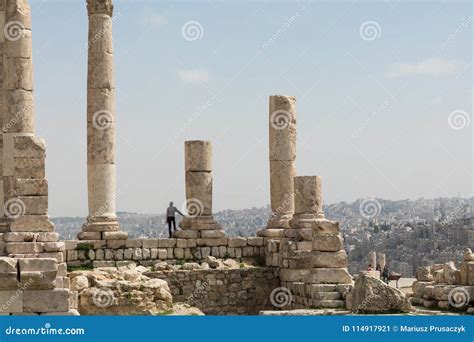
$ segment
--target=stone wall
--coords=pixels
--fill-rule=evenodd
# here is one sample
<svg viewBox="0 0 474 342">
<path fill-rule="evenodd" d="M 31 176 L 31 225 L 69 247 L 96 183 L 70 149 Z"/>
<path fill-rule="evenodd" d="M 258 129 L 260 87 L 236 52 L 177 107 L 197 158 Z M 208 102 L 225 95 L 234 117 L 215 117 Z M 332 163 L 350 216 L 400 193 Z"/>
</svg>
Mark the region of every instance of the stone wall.
<svg viewBox="0 0 474 342">
<path fill-rule="evenodd" d="M 263 237 L 251 237 L 245 238 L 237 237 L 235 238 L 203 239 L 160 239 L 114 240 L 66 241 L 66 260 L 69 267 L 90 266 L 97 267 L 120 266 L 132 261 L 145 266 L 150 266 L 159 261 L 201 261 L 210 256 L 240 260 L 247 258 L 255 258 L 258 264 L 263 264 L 265 252 Z"/>
<path fill-rule="evenodd" d="M 237 269 L 218 269 L 163 272 L 153 272 L 145 273 L 147 277 L 163 279 L 167 281 L 175 302 L 183 302 L 200 309 L 207 315 L 231 315 L 244 314 L 251 315 L 258 314 L 260 310 L 274 309 L 270 299 L 272 291 L 280 286 L 279 273 L 277 268 L 257 267 Z"/>
</svg>

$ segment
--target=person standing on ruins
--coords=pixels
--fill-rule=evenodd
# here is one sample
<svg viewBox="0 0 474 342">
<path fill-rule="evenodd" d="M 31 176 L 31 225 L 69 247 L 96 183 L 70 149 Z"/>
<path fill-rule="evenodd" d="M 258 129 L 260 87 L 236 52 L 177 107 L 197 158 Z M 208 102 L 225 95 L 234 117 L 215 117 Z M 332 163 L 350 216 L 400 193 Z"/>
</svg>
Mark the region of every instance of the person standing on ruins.
<svg viewBox="0 0 474 342">
<path fill-rule="evenodd" d="M 173 202 L 170 202 L 166 212 L 166 220 L 168 225 L 169 231 L 169 238 L 172 238 L 172 224 L 173 226 L 174 231 L 176 231 L 176 227 L 175 214 L 177 213 L 182 216 L 184 217 L 184 214 L 183 214 L 175 207 Z"/>
</svg>

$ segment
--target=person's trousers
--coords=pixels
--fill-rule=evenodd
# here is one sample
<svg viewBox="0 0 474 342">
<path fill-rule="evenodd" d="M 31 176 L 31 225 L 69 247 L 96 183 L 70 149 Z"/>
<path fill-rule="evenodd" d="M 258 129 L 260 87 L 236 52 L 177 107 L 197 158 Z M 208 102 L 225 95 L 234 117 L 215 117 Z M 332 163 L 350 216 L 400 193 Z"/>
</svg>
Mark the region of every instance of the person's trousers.
<svg viewBox="0 0 474 342">
<path fill-rule="evenodd" d="M 169 230 L 169 237 L 172 238 L 172 224 L 173 226 L 174 231 L 176 231 L 176 226 L 175 217 L 167 217 L 167 222 Z"/>
</svg>

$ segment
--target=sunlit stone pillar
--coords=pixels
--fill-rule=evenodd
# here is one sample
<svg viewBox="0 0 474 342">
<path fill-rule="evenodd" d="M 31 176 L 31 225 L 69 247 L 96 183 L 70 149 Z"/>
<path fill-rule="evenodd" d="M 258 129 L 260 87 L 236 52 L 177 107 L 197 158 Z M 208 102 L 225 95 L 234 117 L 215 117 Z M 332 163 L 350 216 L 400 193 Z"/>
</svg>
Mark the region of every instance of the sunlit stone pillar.
<svg viewBox="0 0 474 342">
<path fill-rule="evenodd" d="M 180 226 L 184 230 L 175 232 L 175 237 L 182 238 L 205 238 L 209 239 L 224 238 L 225 234 L 220 225 L 214 221 L 212 209 L 213 176 L 212 175 L 212 145 L 210 141 L 193 140 L 195 141 L 185 141 L 185 171 L 186 193 L 186 200 L 185 207 L 188 215 L 181 221 Z"/>
<path fill-rule="evenodd" d="M 88 183 L 88 198 L 89 212 L 87 220 L 78 236 L 79 239 L 86 240 L 104 239 L 109 240 L 123 240 L 127 238 L 127 233 L 119 231 L 119 227 L 116 215 L 116 176 L 115 153 L 115 90 L 112 35 L 112 19 L 113 5 L 111 0 L 87 0 L 87 8 L 89 20 L 88 43 L 87 109 L 87 149 Z"/>
<path fill-rule="evenodd" d="M 284 237 L 284 229 L 289 228 L 289 224 L 294 212 L 294 187 L 293 178 L 296 174 L 295 166 L 296 152 L 296 98 L 291 96 L 274 95 L 269 97 L 269 150 L 270 172 L 270 185 L 271 205 L 272 215 L 268 221 L 267 228 L 259 232 L 258 235 L 267 237 L 276 238 Z"/>
</svg>

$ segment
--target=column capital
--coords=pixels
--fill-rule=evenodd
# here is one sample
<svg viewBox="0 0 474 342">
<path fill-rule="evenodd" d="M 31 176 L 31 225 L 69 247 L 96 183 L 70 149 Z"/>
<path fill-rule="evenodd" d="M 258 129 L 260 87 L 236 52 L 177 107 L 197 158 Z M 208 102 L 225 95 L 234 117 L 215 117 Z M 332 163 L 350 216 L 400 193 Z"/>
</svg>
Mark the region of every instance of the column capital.
<svg viewBox="0 0 474 342">
<path fill-rule="evenodd" d="M 88 15 L 90 16 L 96 14 L 105 14 L 111 16 L 112 16 L 113 12 L 113 7 L 112 0 L 87 0 L 87 7 Z"/>
</svg>

